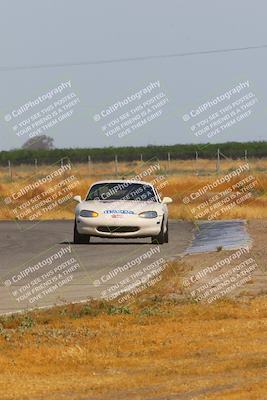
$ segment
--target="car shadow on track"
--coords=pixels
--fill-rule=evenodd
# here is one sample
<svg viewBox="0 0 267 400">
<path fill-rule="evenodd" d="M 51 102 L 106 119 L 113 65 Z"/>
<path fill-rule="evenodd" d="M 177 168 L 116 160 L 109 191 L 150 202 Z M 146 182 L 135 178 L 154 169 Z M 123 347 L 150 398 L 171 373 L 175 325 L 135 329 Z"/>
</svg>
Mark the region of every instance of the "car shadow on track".
<svg viewBox="0 0 267 400">
<path fill-rule="evenodd" d="M 64 244 L 69 245 L 67 244 L 78 246 L 95 245 L 105 245 L 109 246 L 118 245 L 150 245 L 148 244 L 152 245 L 152 244 L 152 243 L 147 242 L 110 242 L 112 243 L 104 242 L 93 242 L 81 244 L 74 244 L 74 242 L 72 241 L 64 241 L 59 243 L 60 244 Z M 154 242 L 153 245 L 156 245 L 158 244 L 154 244 Z"/>
</svg>

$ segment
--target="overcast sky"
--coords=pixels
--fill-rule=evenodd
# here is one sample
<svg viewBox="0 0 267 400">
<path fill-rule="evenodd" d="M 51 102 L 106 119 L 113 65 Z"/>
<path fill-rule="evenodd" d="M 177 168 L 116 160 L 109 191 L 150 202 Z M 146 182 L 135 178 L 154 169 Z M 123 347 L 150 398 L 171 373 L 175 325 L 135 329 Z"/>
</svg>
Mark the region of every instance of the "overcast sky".
<svg viewBox="0 0 267 400">
<path fill-rule="evenodd" d="M 0 1 L 0 21 L 1 54 L 0 61 L 1 103 L 0 113 L 1 151 L 19 147 L 28 139 L 27 133 L 19 135 L 17 123 L 32 116 L 63 96 L 74 92 L 79 101 L 70 116 L 46 131 L 46 134 L 54 138 L 56 147 L 92 147 L 210 142 L 266 140 L 267 48 L 252 49 L 226 52 L 176 56 L 181 54 L 267 45 L 266 1 L 230 0 L 176 0 L 158 1 L 100 0 L 96 1 L 84 0 L 23 0 Z M 251 108 L 251 113 L 237 123 L 208 139 L 206 133 L 196 136 L 191 128 L 192 124 L 210 116 L 233 101 L 251 92 L 257 100 Z M 162 92 L 168 100 L 162 107 L 162 114 L 120 138 L 115 134 L 106 135 L 102 126 Z M 249 81 L 249 86 L 228 100 L 224 100 L 201 115 L 201 118 L 193 117 L 185 123 L 182 117 L 206 102 L 229 91 L 240 83 Z M 19 116 L 12 115 L 20 107 L 70 80 L 72 89 L 64 89 L 60 96 L 56 95 L 52 100 L 46 100 Z M 151 94 L 135 100 L 110 116 L 103 116 L 108 108 L 119 100 L 123 100 L 147 87 L 152 82 L 159 82 L 160 87 L 152 90 Z M 94 115 L 101 115 L 101 121 L 94 121 Z M 4 120 L 6 115 L 13 116 L 11 121 Z"/>
</svg>

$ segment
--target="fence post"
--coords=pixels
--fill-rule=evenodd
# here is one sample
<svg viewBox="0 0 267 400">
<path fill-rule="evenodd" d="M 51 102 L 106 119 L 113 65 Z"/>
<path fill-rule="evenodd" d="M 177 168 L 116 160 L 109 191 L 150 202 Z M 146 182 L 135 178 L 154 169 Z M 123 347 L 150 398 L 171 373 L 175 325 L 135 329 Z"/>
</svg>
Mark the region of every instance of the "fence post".
<svg viewBox="0 0 267 400">
<path fill-rule="evenodd" d="M 195 153 L 195 161 L 196 175 L 198 175 L 198 158 L 199 156 L 197 150 Z"/>
<path fill-rule="evenodd" d="M 244 156 L 246 163 L 247 161 L 247 150 L 245 150 L 245 156 Z"/>
<path fill-rule="evenodd" d="M 92 156 L 88 155 L 88 169 L 90 173 L 91 171 L 91 157 Z"/>
<path fill-rule="evenodd" d="M 8 167 L 10 180 L 12 181 L 13 178 L 12 173 L 11 161 L 9 159 L 8 161 Z"/>
<path fill-rule="evenodd" d="M 36 159 L 34 161 L 35 165 L 35 169 L 37 172 L 38 164 L 38 160 Z"/>
<path fill-rule="evenodd" d="M 218 175 L 220 172 L 220 151 L 218 147 L 217 152 L 217 156 L 216 171 Z"/>
<path fill-rule="evenodd" d="M 168 170 L 170 173 L 171 165 L 170 167 L 171 155 L 169 151 L 168 154 Z"/>
<path fill-rule="evenodd" d="M 115 172 L 116 178 L 118 175 L 118 157 L 119 156 L 115 155 Z"/>
<path fill-rule="evenodd" d="M 141 154 L 140 157 L 140 161 L 143 162 L 143 154 Z"/>
</svg>

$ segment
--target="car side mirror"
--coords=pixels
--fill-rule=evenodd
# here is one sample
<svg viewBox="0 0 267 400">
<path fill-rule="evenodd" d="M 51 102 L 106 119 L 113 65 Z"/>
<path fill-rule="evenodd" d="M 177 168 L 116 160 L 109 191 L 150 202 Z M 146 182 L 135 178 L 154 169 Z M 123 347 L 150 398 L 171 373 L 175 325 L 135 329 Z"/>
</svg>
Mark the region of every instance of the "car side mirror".
<svg viewBox="0 0 267 400">
<path fill-rule="evenodd" d="M 173 200 L 169 197 L 164 197 L 162 201 L 163 204 L 169 204 L 173 202 Z"/>
<path fill-rule="evenodd" d="M 82 201 L 81 196 L 80 195 L 76 195 L 76 197 L 75 195 L 73 199 L 79 203 L 83 202 Z"/>
</svg>

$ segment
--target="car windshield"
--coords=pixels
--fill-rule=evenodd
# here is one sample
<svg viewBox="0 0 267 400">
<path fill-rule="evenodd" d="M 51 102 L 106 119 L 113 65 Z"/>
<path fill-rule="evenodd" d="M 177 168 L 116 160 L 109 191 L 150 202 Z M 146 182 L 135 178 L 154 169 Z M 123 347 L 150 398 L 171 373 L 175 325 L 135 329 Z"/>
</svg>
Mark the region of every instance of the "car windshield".
<svg viewBox="0 0 267 400">
<path fill-rule="evenodd" d="M 88 194 L 86 200 L 122 200 L 145 201 L 157 201 L 155 195 L 153 188 L 149 185 L 136 183 L 126 182 L 121 182 L 117 183 L 109 183 L 97 184 L 93 185 Z"/>
</svg>

